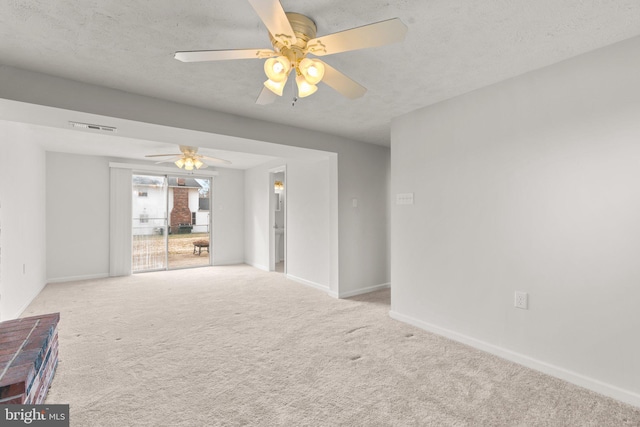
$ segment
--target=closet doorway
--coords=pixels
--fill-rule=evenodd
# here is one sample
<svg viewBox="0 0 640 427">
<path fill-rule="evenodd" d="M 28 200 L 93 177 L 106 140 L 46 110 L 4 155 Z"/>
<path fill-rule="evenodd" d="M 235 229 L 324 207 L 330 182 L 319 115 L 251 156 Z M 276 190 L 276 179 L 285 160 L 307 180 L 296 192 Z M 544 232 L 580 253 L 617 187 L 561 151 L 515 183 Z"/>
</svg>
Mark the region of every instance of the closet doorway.
<svg viewBox="0 0 640 427">
<path fill-rule="evenodd" d="M 286 195 L 288 186 L 286 178 L 286 166 L 271 169 L 269 175 L 269 214 L 271 229 L 269 235 L 269 270 L 287 274 L 286 264 L 287 260 L 286 252 L 287 232 L 286 224 L 287 222 L 287 200 Z"/>
</svg>

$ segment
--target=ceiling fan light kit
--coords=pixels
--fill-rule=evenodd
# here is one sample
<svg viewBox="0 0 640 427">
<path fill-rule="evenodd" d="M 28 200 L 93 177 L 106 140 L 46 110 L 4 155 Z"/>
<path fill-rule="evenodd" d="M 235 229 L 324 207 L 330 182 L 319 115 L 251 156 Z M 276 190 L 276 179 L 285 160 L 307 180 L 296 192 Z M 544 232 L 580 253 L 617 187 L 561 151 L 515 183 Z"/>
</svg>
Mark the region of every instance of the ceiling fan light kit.
<svg viewBox="0 0 640 427">
<path fill-rule="evenodd" d="M 288 75 L 291 69 L 291 62 L 287 57 L 283 56 L 279 56 L 275 58 L 270 58 L 265 61 L 264 67 L 265 73 L 269 79 L 274 82 L 279 82 L 286 81 Z"/>
<path fill-rule="evenodd" d="M 243 49 L 175 52 L 174 58 L 184 62 L 193 62 L 238 59 L 265 59 L 264 70 L 268 79 L 264 83 L 265 89 L 278 96 L 282 96 L 284 87 L 291 72 L 295 71 L 297 95 L 294 99 L 306 97 L 316 92 L 318 83 L 322 82 L 349 99 L 355 99 L 366 94 L 366 89 L 339 71 L 318 59 L 308 57 L 307 55 L 322 56 L 354 50 L 380 46 L 403 41 L 408 28 L 397 18 L 392 19 L 316 38 L 317 28 L 315 22 L 305 15 L 289 12 L 285 13 L 279 0 L 248 0 L 267 28 L 273 49 Z M 264 89 L 255 103 L 268 104 L 276 99 L 266 95 Z"/>
<path fill-rule="evenodd" d="M 295 71 L 299 99 L 308 96 L 318 91 L 316 85 L 321 81 L 324 73 L 324 67 L 321 61 L 307 58 L 307 43 L 316 36 L 316 25 L 309 17 L 296 13 L 284 13 L 295 35 L 295 39 L 274 37 L 270 32 L 270 39 L 275 51 L 280 54 L 275 58 L 267 59 L 265 63 L 265 72 L 270 81 L 286 84 L 290 72 Z M 274 90 L 274 85 L 267 82 L 265 86 L 277 95 L 282 97 L 282 90 Z M 274 79 L 273 77 L 279 78 L 279 80 Z"/>
<path fill-rule="evenodd" d="M 313 94 L 318 90 L 317 86 L 308 82 L 301 74 L 296 77 L 296 82 L 298 90 L 298 97 L 303 98 Z"/>
<path fill-rule="evenodd" d="M 319 60 L 307 58 L 303 58 L 300 62 L 297 68 L 298 71 L 304 78 L 309 84 L 316 85 L 321 81 L 324 76 L 325 69 L 323 63 Z"/>
<path fill-rule="evenodd" d="M 268 79 L 268 80 L 264 82 L 264 86 L 270 90 L 270 91 L 279 96 L 282 96 L 284 88 L 286 83 L 286 79 L 279 82 L 274 81 L 270 79 Z"/>
<path fill-rule="evenodd" d="M 194 169 L 203 169 L 209 167 L 203 160 L 203 159 L 213 163 L 224 164 L 231 164 L 230 161 L 214 157 L 207 156 L 197 153 L 199 147 L 181 145 L 179 146 L 181 153 L 179 154 L 175 153 L 167 154 L 157 154 L 144 156 L 149 158 L 154 157 L 171 157 L 170 159 L 162 160 L 157 163 L 163 163 L 172 162 L 181 169 L 183 168 L 188 171 L 192 171 Z"/>
</svg>

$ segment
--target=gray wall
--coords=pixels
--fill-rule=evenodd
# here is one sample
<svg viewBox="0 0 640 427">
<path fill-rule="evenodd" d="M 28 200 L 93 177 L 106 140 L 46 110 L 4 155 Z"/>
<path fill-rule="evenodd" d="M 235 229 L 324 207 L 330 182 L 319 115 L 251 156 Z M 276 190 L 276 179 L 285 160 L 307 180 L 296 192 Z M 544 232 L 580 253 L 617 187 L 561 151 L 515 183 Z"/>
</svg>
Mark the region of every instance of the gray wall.
<svg viewBox="0 0 640 427">
<path fill-rule="evenodd" d="M 392 194 L 415 192 L 415 204 L 392 206 L 392 316 L 457 339 L 640 406 L 640 340 L 634 338 L 640 329 L 638 305 L 640 298 L 640 189 L 640 37 L 599 50 L 403 116 L 392 124 Z M 529 292 L 530 310 L 514 309 L 515 290 Z"/>
</svg>

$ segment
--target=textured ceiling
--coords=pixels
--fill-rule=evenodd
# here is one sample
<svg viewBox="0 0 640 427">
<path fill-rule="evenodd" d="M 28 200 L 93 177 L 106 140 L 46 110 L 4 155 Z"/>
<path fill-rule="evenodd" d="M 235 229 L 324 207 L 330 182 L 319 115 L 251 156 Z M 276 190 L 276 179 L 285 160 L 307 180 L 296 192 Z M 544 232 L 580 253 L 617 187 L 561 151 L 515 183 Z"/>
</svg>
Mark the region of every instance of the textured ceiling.
<svg viewBox="0 0 640 427">
<path fill-rule="evenodd" d="M 346 100 L 326 86 L 293 107 L 286 97 L 267 107 L 253 104 L 265 80 L 260 59 L 199 63 L 182 63 L 173 59 L 174 50 L 187 50 L 270 47 L 266 30 L 248 2 L 241 0 L 129 0 L 4 0 L 0 4 L 0 63 L 136 93 L 230 113 L 327 132 L 366 142 L 388 145 L 390 119 L 413 110 L 640 34 L 640 3 L 636 0 L 489 0 L 485 1 L 435 0 L 281 0 L 284 10 L 306 14 L 317 22 L 319 36 L 398 16 L 409 28 L 406 40 L 401 44 L 329 56 L 322 59 L 370 89 L 364 97 L 354 101 Z"/>
</svg>

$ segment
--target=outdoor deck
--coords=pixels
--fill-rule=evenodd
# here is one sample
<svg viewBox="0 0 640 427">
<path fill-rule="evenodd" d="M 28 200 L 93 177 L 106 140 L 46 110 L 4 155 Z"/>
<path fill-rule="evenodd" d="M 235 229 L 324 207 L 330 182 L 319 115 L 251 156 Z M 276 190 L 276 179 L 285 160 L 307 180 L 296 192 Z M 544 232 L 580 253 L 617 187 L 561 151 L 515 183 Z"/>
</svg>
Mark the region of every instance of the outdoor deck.
<svg viewBox="0 0 640 427">
<path fill-rule="evenodd" d="M 206 233 L 195 233 L 191 234 L 169 234 L 168 255 L 169 268 L 179 268 L 201 266 L 209 265 L 209 252 L 203 251 L 199 256 L 197 252 L 194 255 L 194 242 L 200 240 L 208 240 L 210 236 Z M 134 235 L 133 240 L 133 263 L 132 267 L 134 272 L 162 269 L 166 268 L 166 263 L 164 247 L 164 236 L 160 235 Z"/>
</svg>

